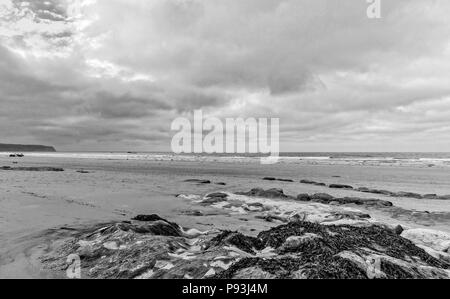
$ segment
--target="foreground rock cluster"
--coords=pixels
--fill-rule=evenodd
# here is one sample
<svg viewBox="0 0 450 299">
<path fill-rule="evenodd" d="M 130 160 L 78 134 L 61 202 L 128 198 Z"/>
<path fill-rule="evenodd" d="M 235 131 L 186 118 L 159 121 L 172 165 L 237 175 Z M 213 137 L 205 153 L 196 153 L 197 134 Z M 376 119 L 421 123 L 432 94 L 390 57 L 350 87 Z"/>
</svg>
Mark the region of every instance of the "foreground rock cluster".
<svg viewBox="0 0 450 299">
<path fill-rule="evenodd" d="M 106 224 L 90 228 L 74 231 L 64 239 L 57 240 L 50 247 L 49 253 L 40 259 L 47 269 L 65 271 L 68 266 L 66 262 L 68 256 L 74 254 L 80 256 L 83 278 L 166 278 L 206 278 L 234 279 L 245 278 L 329 278 L 333 279 L 404 278 L 450 278 L 450 265 L 443 259 L 433 257 L 424 248 L 443 252 L 449 248 L 439 248 L 429 240 L 423 237 L 426 233 L 410 232 L 410 235 L 423 243 L 421 248 L 397 233 L 381 226 L 356 227 L 348 225 L 325 225 L 303 221 L 292 221 L 288 223 L 260 233 L 255 237 L 247 236 L 238 232 L 224 231 L 201 232 L 194 229 L 189 230 L 156 215 L 141 215 L 130 221 Z"/>
</svg>

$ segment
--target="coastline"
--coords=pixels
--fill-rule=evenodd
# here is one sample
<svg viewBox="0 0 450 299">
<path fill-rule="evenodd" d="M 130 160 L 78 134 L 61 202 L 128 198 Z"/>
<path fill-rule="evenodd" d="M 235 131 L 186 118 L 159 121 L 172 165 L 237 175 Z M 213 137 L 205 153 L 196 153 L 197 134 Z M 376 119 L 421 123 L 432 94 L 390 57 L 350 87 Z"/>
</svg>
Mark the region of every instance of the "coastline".
<svg viewBox="0 0 450 299">
<path fill-rule="evenodd" d="M 65 172 L 0 171 L 0 177 L 2 181 L 0 219 L 1 223 L 0 240 L 3 245 L 0 252 L 0 277 L 46 277 L 53 273 L 39 270 L 39 265 L 33 265 L 30 271 L 30 259 L 36 261 L 37 244 L 45 244 L 44 239 L 49 241 L 55 232 L 65 233 L 67 228 L 82 227 L 92 227 L 100 223 L 127 221 L 138 214 L 157 214 L 186 228 L 194 228 L 200 231 L 207 231 L 212 229 L 238 231 L 249 236 L 254 236 L 258 233 L 283 224 L 282 222 L 268 222 L 251 214 L 237 214 L 212 206 L 198 206 L 193 200 L 183 200 L 176 196 L 180 194 L 203 197 L 210 193 L 223 192 L 230 194 L 248 191 L 253 188 L 282 188 L 287 195 L 327 193 L 335 197 L 375 198 L 392 202 L 397 207 L 403 209 L 393 218 L 393 213 L 371 207 L 357 206 L 344 207 L 370 215 L 373 220 L 394 226 L 399 225 L 410 229 L 423 228 L 450 233 L 450 223 L 446 217 L 432 218 L 433 214 L 450 214 L 450 201 L 391 197 L 357 192 L 353 190 L 331 189 L 327 187 L 301 184 L 302 179 L 315 180 L 329 184 L 338 183 L 362 187 L 381 188 L 396 191 L 448 194 L 450 189 L 446 168 L 435 168 L 352 165 L 302 165 L 282 163 L 272 166 L 265 166 L 250 162 L 240 162 L 239 169 L 232 163 L 217 161 L 173 161 L 107 160 L 26 156 L 18 160 L 0 156 L 0 166 L 23 167 L 52 167 L 63 168 Z M 412 213 L 403 213 L 402 210 L 431 214 L 424 222 L 422 218 L 410 217 Z M 211 180 L 211 184 L 197 184 L 185 181 L 191 179 Z M 275 177 L 293 181 L 264 181 L 263 177 Z M 204 216 L 196 216 L 193 212 L 201 210 Z"/>
</svg>

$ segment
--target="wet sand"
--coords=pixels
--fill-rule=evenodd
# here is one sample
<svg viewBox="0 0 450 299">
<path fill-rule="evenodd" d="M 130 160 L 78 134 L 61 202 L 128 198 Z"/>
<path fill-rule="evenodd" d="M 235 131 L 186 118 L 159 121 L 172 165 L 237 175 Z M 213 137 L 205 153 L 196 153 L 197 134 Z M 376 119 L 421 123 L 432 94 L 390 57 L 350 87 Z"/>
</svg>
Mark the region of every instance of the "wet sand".
<svg viewBox="0 0 450 299">
<path fill-rule="evenodd" d="M 269 166 L 256 163 L 226 163 L 218 161 L 163 161 L 105 160 L 25 157 L 18 160 L 0 156 L 0 166 L 21 167 L 61 167 L 65 172 L 0 171 L 0 278 L 26 278 L 53 277 L 53 273 L 41 269 L 35 258 L 45 249 L 45 240 L 47 230 L 62 231 L 68 228 L 91 225 L 104 222 L 127 220 L 138 214 L 156 214 L 176 222 L 184 227 L 194 227 L 201 230 L 216 229 L 237 230 L 247 235 L 275 226 L 270 223 L 244 215 L 232 215 L 218 211 L 211 216 L 195 217 L 189 216 L 186 211 L 202 209 L 208 212 L 216 211 L 211 207 L 198 208 L 192 201 L 176 198 L 178 194 L 204 195 L 209 193 L 222 191 L 231 193 L 247 191 L 253 188 L 282 188 L 286 194 L 295 195 L 302 193 L 326 193 L 338 197 L 376 198 L 391 201 L 396 207 L 424 212 L 450 213 L 450 200 L 428 200 L 408 198 L 395 198 L 346 190 L 300 184 L 300 179 L 309 179 L 327 183 L 349 184 L 356 187 L 365 187 L 422 193 L 450 194 L 450 171 L 446 168 L 436 168 L 342 165 L 292 165 L 284 163 Z M 407 218 L 393 219 L 390 214 L 380 210 L 358 206 L 357 209 L 368 213 L 379 221 L 414 228 L 425 227 L 431 229 L 450 232 L 450 224 L 447 220 L 431 221 L 424 224 Z M 294 182 L 269 182 L 261 179 L 268 176 L 294 180 Z M 184 181 L 190 179 L 210 179 L 212 184 L 196 184 Z"/>
</svg>

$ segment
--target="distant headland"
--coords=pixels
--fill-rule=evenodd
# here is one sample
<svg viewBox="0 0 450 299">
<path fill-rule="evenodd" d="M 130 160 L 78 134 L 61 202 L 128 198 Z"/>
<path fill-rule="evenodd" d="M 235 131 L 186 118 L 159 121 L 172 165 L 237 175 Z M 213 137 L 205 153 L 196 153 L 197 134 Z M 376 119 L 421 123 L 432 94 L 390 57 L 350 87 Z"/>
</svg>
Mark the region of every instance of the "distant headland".
<svg viewBox="0 0 450 299">
<path fill-rule="evenodd" d="M 0 142 L 0 152 L 56 152 L 55 148 L 51 146 L 39 145 L 28 145 L 8 144 L 1 144 Z"/>
</svg>

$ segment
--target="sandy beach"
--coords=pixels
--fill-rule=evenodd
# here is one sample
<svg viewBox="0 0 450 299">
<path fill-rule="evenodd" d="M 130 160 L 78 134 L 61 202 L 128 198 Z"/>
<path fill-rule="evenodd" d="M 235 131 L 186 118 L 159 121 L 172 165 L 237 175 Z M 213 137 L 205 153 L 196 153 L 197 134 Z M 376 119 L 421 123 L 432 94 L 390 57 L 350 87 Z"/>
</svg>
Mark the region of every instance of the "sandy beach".
<svg viewBox="0 0 450 299">
<path fill-rule="evenodd" d="M 450 173 L 446 167 L 435 168 L 411 166 L 317 165 L 313 163 L 283 163 L 267 166 L 252 161 L 238 162 L 213 159 L 196 161 L 99 159 L 40 157 L 24 157 L 17 160 L 4 155 L 0 157 L 0 166 L 15 167 L 51 167 L 65 169 L 61 172 L 49 171 L 0 170 L 0 278 L 45 278 L 62 276 L 61 272 L 45 269 L 38 260 L 48 248 L 48 242 L 74 228 L 94 226 L 103 223 L 126 221 L 137 215 L 155 214 L 175 222 L 185 228 L 194 228 L 200 231 L 207 231 L 212 229 L 238 231 L 246 235 L 254 235 L 258 232 L 282 224 L 276 221 L 269 222 L 260 217 L 238 210 L 227 210 L 218 205 L 199 205 L 197 201 L 208 194 L 220 192 L 232 195 L 239 192 L 246 192 L 254 188 L 278 188 L 288 195 L 325 193 L 335 197 L 354 197 L 390 201 L 400 212 L 363 205 L 345 205 L 344 209 L 370 214 L 372 220 L 394 226 L 400 225 L 404 228 L 423 228 L 450 233 L 450 200 L 403 198 L 365 193 L 351 190 L 329 188 L 328 184 L 348 184 L 356 187 L 369 187 L 398 192 L 403 191 L 444 195 L 450 193 Z M 311 208 L 311 204 L 294 201 L 296 206 L 291 207 L 281 200 L 276 199 L 282 208 L 306 212 L 313 216 L 323 208 Z M 306 179 L 322 182 L 328 186 L 320 186 L 299 183 Z M 285 181 L 274 181 L 262 180 L 269 177 L 280 178 Z M 192 182 L 192 179 L 211 181 L 207 183 Z M 319 205 L 327 210 L 330 205 Z"/>
</svg>

